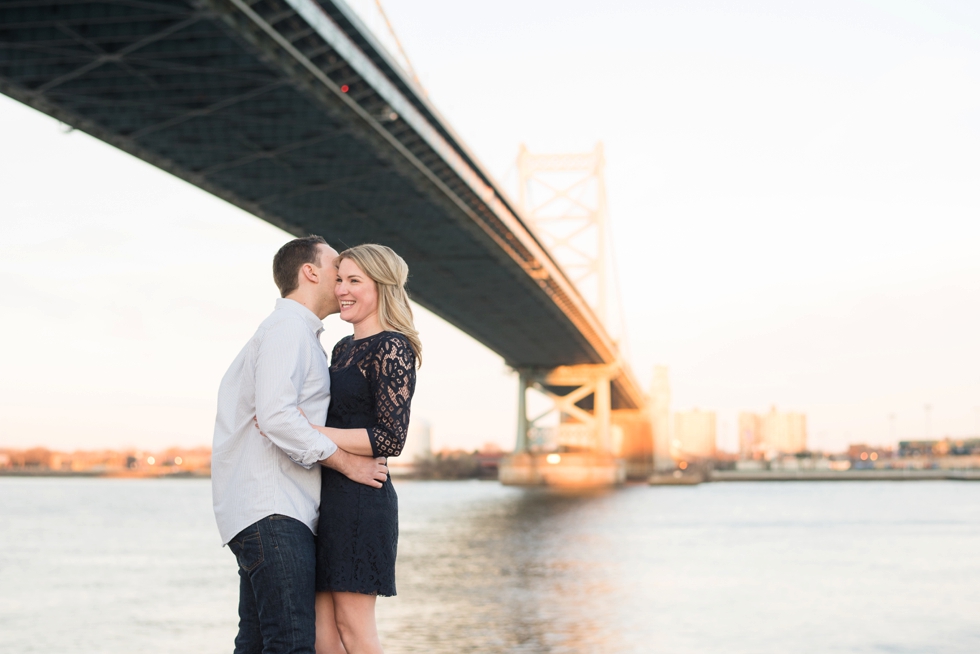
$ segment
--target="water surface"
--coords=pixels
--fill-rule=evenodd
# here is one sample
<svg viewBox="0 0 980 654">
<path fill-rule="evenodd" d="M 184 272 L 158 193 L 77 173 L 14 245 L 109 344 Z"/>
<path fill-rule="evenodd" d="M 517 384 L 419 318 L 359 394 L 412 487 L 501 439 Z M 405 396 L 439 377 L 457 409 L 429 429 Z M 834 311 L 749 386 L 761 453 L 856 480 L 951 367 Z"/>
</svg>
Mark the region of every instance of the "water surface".
<svg viewBox="0 0 980 654">
<path fill-rule="evenodd" d="M 632 487 L 580 498 L 506 488 L 490 482 L 397 482 L 401 512 L 397 598 L 379 600 L 379 623 L 386 652 L 551 652 L 778 653 L 789 652 L 979 652 L 980 645 L 980 483 L 940 482 L 736 483 L 681 487 Z M 151 480 L 0 478 L 0 652 L 229 652 L 236 628 L 237 576 L 233 555 L 220 545 L 211 511 L 208 480 Z"/>
</svg>

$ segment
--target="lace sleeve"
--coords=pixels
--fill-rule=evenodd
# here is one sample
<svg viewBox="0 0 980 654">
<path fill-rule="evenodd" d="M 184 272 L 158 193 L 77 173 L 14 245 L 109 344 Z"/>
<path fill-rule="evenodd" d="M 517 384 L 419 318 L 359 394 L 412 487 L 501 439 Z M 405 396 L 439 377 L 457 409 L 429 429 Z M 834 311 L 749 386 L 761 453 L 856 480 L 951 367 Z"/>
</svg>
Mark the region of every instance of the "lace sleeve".
<svg viewBox="0 0 980 654">
<path fill-rule="evenodd" d="M 351 336 L 346 336 L 336 343 L 332 351 L 330 361 L 330 366 L 337 366 L 339 359 L 344 351 L 347 349 L 347 345 L 351 340 Z"/>
<path fill-rule="evenodd" d="M 373 452 L 375 457 L 396 457 L 401 453 L 407 437 L 410 413 L 410 404 L 415 388 L 416 376 L 414 352 L 405 338 L 397 334 L 384 339 L 376 351 L 371 357 L 371 363 L 377 420 L 376 425 L 367 429 Z"/>
</svg>

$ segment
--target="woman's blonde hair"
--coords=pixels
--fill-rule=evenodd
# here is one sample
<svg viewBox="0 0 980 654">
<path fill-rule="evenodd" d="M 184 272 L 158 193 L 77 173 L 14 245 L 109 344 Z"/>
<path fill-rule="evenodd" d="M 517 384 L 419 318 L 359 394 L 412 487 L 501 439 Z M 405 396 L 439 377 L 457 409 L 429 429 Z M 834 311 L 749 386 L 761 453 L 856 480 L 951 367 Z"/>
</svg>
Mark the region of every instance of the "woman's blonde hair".
<svg viewBox="0 0 980 654">
<path fill-rule="evenodd" d="M 407 281 L 409 270 L 405 260 L 388 247 L 376 244 L 362 244 L 342 251 L 334 262 L 337 268 L 344 259 L 352 260 L 364 273 L 376 283 L 378 299 L 378 316 L 382 329 L 402 334 L 408 339 L 420 367 L 422 358 L 422 348 L 418 333 L 414 325 L 413 315 L 405 285 Z"/>
</svg>

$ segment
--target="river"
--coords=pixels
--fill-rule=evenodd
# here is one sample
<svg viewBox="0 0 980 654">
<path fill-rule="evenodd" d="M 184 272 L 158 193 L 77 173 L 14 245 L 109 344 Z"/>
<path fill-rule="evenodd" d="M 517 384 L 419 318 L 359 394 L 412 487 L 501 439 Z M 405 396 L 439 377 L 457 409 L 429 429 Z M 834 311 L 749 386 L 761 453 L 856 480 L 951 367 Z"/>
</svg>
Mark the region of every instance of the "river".
<svg viewBox="0 0 980 654">
<path fill-rule="evenodd" d="M 980 483 L 964 482 L 715 483 L 692 487 L 631 486 L 590 496 L 563 496 L 503 487 L 491 482 L 401 482 L 395 482 L 400 496 L 401 534 L 397 573 L 398 597 L 379 600 L 379 624 L 386 653 L 528 652 L 597 653 L 980 652 Z M 0 652 L 76 653 L 231 652 L 237 621 L 237 573 L 232 554 L 220 544 L 210 507 L 210 481 L 55 478 L 0 478 Z"/>
</svg>

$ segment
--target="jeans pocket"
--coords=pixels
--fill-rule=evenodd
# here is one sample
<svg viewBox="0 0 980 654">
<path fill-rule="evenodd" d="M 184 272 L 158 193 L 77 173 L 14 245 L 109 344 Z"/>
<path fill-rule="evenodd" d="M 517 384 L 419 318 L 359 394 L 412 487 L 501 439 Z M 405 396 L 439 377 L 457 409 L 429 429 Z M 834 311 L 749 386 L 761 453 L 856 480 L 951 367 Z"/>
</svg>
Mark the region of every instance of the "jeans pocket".
<svg viewBox="0 0 980 654">
<path fill-rule="evenodd" d="M 234 540 L 229 543 L 229 546 L 236 558 L 242 570 L 249 572 L 254 569 L 264 561 L 264 554 L 260 534 L 256 532 L 245 537 L 241 540 Z"/>
</svg>

